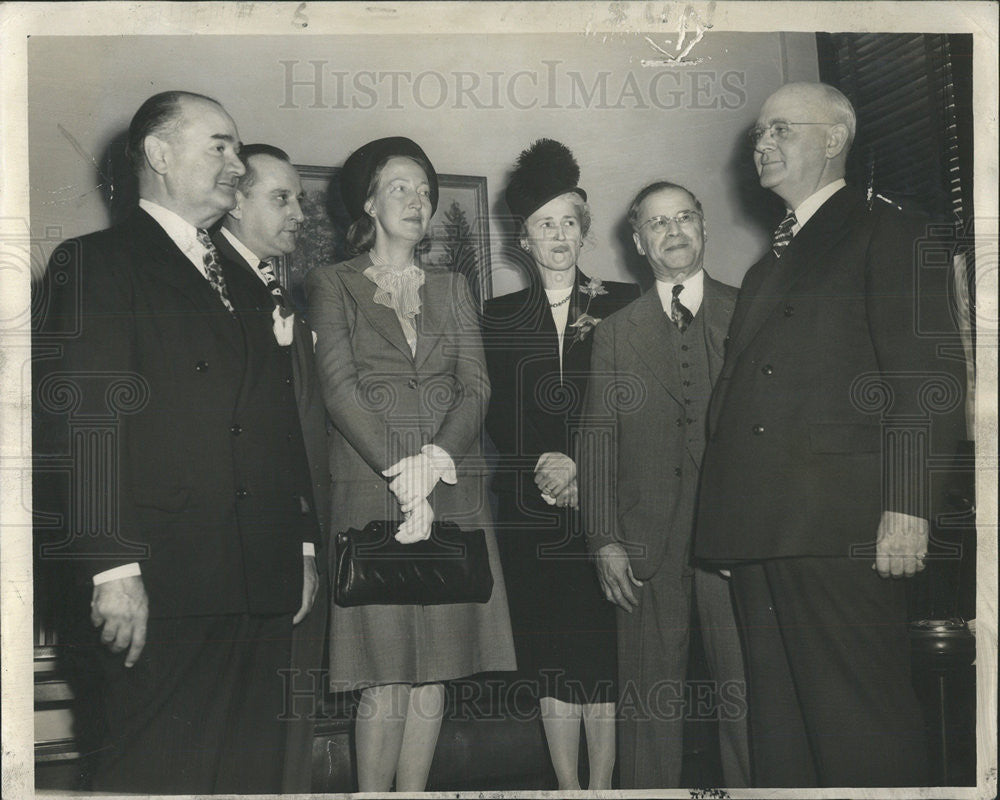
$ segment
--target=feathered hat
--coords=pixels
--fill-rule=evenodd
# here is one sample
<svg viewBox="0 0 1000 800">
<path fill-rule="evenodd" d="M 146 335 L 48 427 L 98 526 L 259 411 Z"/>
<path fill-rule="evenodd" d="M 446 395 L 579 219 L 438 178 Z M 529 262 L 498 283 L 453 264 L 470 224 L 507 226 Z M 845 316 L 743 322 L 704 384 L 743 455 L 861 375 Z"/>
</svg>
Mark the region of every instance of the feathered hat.
<svg viewBox="0 0 1000 800">
<path fill-rule="evenodd" d="M 587 200 L 587 193 L 577 185 L 581 171 L 570 149 L 558 141 L 544 138 L 536 141 L 519 155 L 511 178 L 505 193 L 506 202 L 513 214 L 525 220 L 533 213 L 552 199 L 567 192 L 574 192 Z"/>
</svg>

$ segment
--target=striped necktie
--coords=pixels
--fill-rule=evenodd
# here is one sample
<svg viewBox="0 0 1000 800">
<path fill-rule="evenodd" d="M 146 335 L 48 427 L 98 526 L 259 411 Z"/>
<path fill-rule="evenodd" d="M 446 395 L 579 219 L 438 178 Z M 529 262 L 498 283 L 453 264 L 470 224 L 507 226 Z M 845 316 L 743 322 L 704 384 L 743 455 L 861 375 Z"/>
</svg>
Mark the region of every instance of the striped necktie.
<svg viewBox="0 0 1000 800">
<path fill-rule="evenodd" d="M 198 228 L 197 233 L 197 240 L 206 250 L 203 260 L 206 276 L 210 284 L 217 292 L 223 304 L 229 312 L 236 313 L 231 301 L 228 292 L 225 279 L 217 250 L 212 242 L 207 230 Z"/>
<path fill-rule="evenodd" d="M 783 219 L 773 234 L 772 243 L 772 251 L 776 258 L 780 257 L 791 241 L 793 237 L 792 230 L 797 221 L 794 212 L 789 211 Z"/>
</svg>

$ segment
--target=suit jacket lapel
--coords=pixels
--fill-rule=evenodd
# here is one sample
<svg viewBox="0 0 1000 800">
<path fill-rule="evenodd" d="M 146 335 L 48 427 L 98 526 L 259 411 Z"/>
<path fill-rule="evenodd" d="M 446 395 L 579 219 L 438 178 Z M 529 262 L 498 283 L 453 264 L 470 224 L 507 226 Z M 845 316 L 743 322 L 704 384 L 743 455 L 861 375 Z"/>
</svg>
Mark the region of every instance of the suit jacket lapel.
<svg viewBox="0 0 1000 800">
<path fill-rule="evenodd" d="M 131 261 L 139 270 L 144 270 L 153 281 L 169 284 L 186 298 L 203 319 L 213 322 L 213 326 L 232 347 L 241 359 L 245 353 L 242 333 L 238 324 L 234 324 L 214 288 L 155 220 L 142 209 L 138 209 L 130 221 L 137 245 L 135 258 Z"/>
<path fill-rule="evenodd" d="M 220 254 L 224 258 L 243 268 L 252 275 L 259 280 L 258 275 L 246 260 L 231 244 L 224 234 L 221 234 L 221 228 L 219 232 L 212 236 L 212 240 Z"/>
<path fill-rule="evenodd" d="M 754 338 L 766 320 L 799 282 L 821 263 L 825 254 L 850 232 L 850 219 L 859 208 L 860 200 L 848 188 L 843 188 L 827 200 L 792 240 L 780 258 L 775 258 L 770 252 L 759 264 L 771 262 L 757 290 L 749 302 L 730 347 L 730 358 L 735 360 Z"/>
<path fill-rule="evenodd" d="M 421 299 L 420 311 L 416 319 L 417 339 L 416 352 L 414 356 L 415 365 L 418 370 L 441 340 L 445 332 L 447 316 L 455 304 L 452 297 L 446 297 L 450 283 L 447 275 L 431 271 L 425 271 L 425 282 L 420 291 Z"/>
<path fill-rule="evenodd" d="M 659 381 L 674 400 L 681 404 L 679 385 L 680 376 L 677 363 L 671 352 L 669 336 L 670 332 L 666 326 L 671 324 L 665 314 L 655 286 L 632 305 L 629 315 L 631 326 L 628 335 L 630 345 L 655 378 Z"/>
<path fill-rule="evenodd" d="M 362 274 L 371 263 L 369 255 L 363 255 L 347 263 L 352 269 L 341 271 L 341 278 L 346 288 L 353 298 L 360 313 L 366 318 L 373 329 L 408 358 L 412 360 L 413 356 L 394 311 L 374 302 L 375 284 Z"/>
<path fill-rule="evenodd" d="M 704 333 L 708 358 L 709 373 L 713 382 L 721 370 L 725 355 L 725 342 L 732 314 L 734 299 L 723 294 L 721 284 L 713 279 L 706 273 L 704 279 L 704 297 L 699 313 L 704 314 Z"/>
</svg>

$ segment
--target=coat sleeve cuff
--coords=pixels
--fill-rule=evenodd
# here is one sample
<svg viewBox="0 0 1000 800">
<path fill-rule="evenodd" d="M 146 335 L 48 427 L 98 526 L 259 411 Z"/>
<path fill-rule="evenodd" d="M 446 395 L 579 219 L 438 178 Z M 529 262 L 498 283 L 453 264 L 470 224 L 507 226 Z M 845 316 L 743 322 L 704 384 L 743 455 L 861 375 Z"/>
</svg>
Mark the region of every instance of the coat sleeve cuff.
<svg viewBox="0 0 1000 800">
<path fill-rule="evenodd" d="M 431 459 L 435 470 L 436 470 L 441 481 L 450 485 L 455 485 L 457 481 L 456 469 L 452 458 L 444 449 L 437 445 L 431 444 L 426 444 L 421 449 L 421 453 L 428 455 Z"/>
<path fill-rule="evenodd" d="M 139 562 L 132 562 L 95 574 L 92 579 L 95 586 L 112 581 L 128 577 L 141 577 L 141 572 Z"/>
</svg>

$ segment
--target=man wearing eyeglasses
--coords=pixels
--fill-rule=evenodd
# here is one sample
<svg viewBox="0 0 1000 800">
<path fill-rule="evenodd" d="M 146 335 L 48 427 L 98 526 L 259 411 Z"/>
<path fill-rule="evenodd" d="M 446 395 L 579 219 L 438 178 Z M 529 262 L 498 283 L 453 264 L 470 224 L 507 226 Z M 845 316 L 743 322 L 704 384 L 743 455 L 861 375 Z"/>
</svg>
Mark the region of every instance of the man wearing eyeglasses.
<svg viewBox="0 0 1000 800">
<path fill-rule="evenodd" d="M 945 269 L 923 269 L 916 259 L 926 225 L 881 202 L 870 203 L 845 185 L 845 162 L 855 131 L 855 114 L 848 100 L 830 85 L 797 83 L 783 86 L 766 101 L 751 136 L 760 183 L 783 200 L 787 210 L 769 252 L 747 272 L 734 314 L 725 364 L 712 400 L 697 523 L 696 556 L 730 570 L 748 660 L 751 736 L 755 786 L 915 786 L 926 782 L 927 753 L 921 712 L 911 684 L 904 581 L 896 580 L 923 570 L 929 530 L 928 456 L 953 454 L 961 430 L 962 364 L 937 354 L 941 331 L 950 330 Z"/>
<path fill-rule="evenodd" d="M 726 785 L 747 786 L 750 776 L 745 720 L 745 683 L 740 647 L 726 580 L 716 571 L 695 574 L 689 562 L 699 469 L 706 438 L 706 415 L 712 385 L 723 364 L 725 339 L 737 291 L 708 277 L 702 268 L 707 235 L 701 203 L 684 187 L 663 180 L 641 189 L 627 212 L 636 248 L 647 259 L 656 279 L 656 287 L 596 327 L 580 460 L 580 494 L 585 530 L 605 597 L 618 607 L 618 633 L 621 789 L 668 788 L 680 786 L 686 674 L 692 594 L 696 592 L 711 670 L 719 691 L 716 699 Z"/>
</svg>

